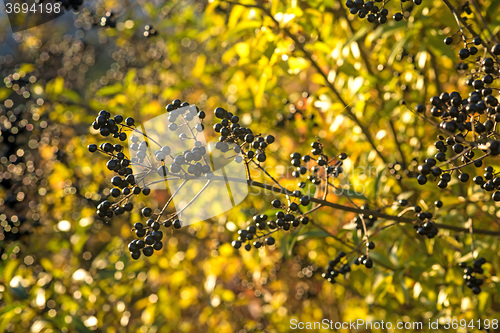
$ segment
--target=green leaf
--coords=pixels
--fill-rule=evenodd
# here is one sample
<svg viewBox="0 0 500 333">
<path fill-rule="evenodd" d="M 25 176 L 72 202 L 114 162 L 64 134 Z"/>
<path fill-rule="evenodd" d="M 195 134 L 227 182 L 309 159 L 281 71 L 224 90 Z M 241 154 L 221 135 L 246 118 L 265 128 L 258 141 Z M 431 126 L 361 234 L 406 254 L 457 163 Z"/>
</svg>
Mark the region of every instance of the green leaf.
<svg viewBox="0 0 500 333">
<path fill-rule="evenodd" d="M 72 323 L 77 332 L 82 333 L 88 333 L 92 331 L 87 327 L 85 325 L 79 316 L 72 316 Z"/>
<path fill-rule="evenodd" d="M 388 61 L 388 65 L 392 65 L 397 55 L 401 53 L 402 50 L 410 38 L 412 36 L 405 35 L 405 37 L 399 40 L 394 46 L 389 56 Z"/>
<path fill-rule="evenodd" d="M 68 101 L 75 103 L 80 103 L 81 99 L 80 95 L 75 91 L 67 89 L 66 89 L 62 92 L 61 97 L 62 97 Z"/>
<path fill-rule="evenodd" d="M 453 59 L 456 57 L 453 50 L 449 47 L 444 47 L 444 45 L 443 41 L 444 37 L 433 33 L 429 33 L 431 34 L 427 34 L 427 38 L 429 47 L 437 58 L 444 56 L 445 56 L 451 59 Z"/>
<path fill-rule="evenodd" d="M 57 96 L 61 94 L 64 90 L 64 78 L 63 78 L 59 76 L 47 83 L 46 87 L 45 91 L 46 89 L 47 94 L 54 96 Z"/>
<path fill-rule="evenodd" d="M 316 229 L 314 230 L 310 230 L 305 232 L 301 234 L 297 237 L 297 241 L 301 241 L 313 238 L 319 238 L 330 237 L 330 235 L 324 231 L 320 229 Z"/>
<path fill-rule="evenodd" d="M 395 269 L 394 265 L 387 256 L 377 251 L 370 251 L 370 257 L 371 257 L 384 265 L 391 268 L 391 269 Z"/>
<path fill-rule="evenodd" d="M 374 183 L 373 200 L 375 201 L 378 196 L 378 192 L 380 187 L 380 182 L 383 175 L 383 171 L 386 169 L 384 168 L 378 172 L 377 177 Z"/>
<path fill-rule="evenodd" d="M 99 96 L 109 96 L 118 94 L 118 93 L 122 92 L 123 88 L 123 87 L 120 83 L 116 83 L 116 84 L 108 86 L 106 86 L 97 91 L 96 95 Z"/>
<path fill-rule="evenodd" d="M 338 71 L 343 73 L 349 76 L 355 77 L 359 75 L 359 71 L 355 69 L 355 67 L 351 64 L 347 62 L 344 62 L 342 65 L 337 68 Z"/>
<path fill-rule="evenodd" d="M 346 41 L 343 45 L 343 48 L 350 45 L 352 42 L 356 41 L 365 36 L 366 36 L 369 31 L 371 31 L 371 27 L 369 26 L 364 26 L 364 27 L 358 30 L 352 35 Z"/>
<path fill-rule="evenodd" d="M 5 314 L 16 309 L 19 306 L 16 304 L 11 304 L 0 310 L 0 317 L 1 317 Z"/>
</svg>

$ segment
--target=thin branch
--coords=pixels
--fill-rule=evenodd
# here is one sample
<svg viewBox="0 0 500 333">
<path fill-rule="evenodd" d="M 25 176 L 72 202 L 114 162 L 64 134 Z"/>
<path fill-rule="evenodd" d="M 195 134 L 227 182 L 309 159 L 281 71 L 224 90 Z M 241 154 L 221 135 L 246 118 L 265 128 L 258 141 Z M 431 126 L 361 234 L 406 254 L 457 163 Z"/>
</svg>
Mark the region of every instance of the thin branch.
<svg viewBox="0 0 500 333">
<path fill-rule="evenodd" d="M 240 5 L 249 8 L 253 8 L 261 10 L 264 14 L 270 18 L 278 29 L 285 33 L 295 44 L 309 62 L 323 78 L 327 86 L 341 104 L 343 104 L 345 111 L 348 115 L 360 128 L 367 140 L 384 164 L 387 164 L 385 157 L 382 154 L 375 143 L 371 134 L 368 129 L 360 120 L 353 111 L 349 104 L 345 101 L 338 90 L 328 78 L 328 76 L 319 65 L 310 52 L 305 49 L 304 44 L 300 42 L 296 36 L 288 29 L 286 27 L 282 27 L 280 24 L 268 9 L 261 5 L 243 4 L 238 2 L 227 0 L 221 0 L 234 5 Z"/>
<path fill-rule="evenodd" d="M 367 214 L 372 215 L 375 217 L 397 222 L 400 223 L 407 223 L 412 224 L 416 222 L 416 219 L 400 216 L 391 215 L 372 210 L 363 210 L 331 202 L 316 198 L 310 198 L 310 201 L 329 207 L 358 214 Z M 292 195 L 291 191 L 270 185 L 254 181 L 249 181 L 248 185 L 257 187 L 277 193 Z M 461 232 L 469 232 L 468 228 L 459 227 L 440 223 L 433 223 L 437 228 Z M 475 234 L 489 235 L 494 236 L 500 236 L 500 231 L 487 230 L 481 229 L 474 229 Z"/>
<path fill-rule="evenodd" d="M 453 14 L 458 23 L 459 27 L 461 27 L 460 23 L 474 36 L 479 36 L 479 34 L 475 32 L 473 28 L 459 15 L 458 14 L 456 8 L 447 0 L 443 0 L 443 1 Z M 496 59 L 497 57 L 496 55 L 492 53 L 487 44 L 484 40 L 482 40 L 482 44 L 485 49 L 490 55 Z"/>
<path fill-rule="evenodd" d="M 491 38 L 498 44 L 498 41 L 495 35 L 490 28 L 488 24 L 483 16 L 479 7 L 476 0 L 471 0 L 471 2 L 481 22 L 483 26 L 483 28 L 487 30 Z"/>
</svg>

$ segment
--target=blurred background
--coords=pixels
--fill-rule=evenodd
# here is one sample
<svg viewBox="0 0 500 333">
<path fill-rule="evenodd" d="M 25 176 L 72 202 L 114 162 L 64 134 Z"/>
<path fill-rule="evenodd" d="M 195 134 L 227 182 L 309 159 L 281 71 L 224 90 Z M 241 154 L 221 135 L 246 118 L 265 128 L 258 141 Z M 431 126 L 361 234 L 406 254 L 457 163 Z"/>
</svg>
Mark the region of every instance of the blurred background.
<svg viewBox="0 0 500 333">
<path fill-rule="evenodd" d="M 405 198 L 428 209 L 438 198 L 445 204 L 439 213 L 439 222 L 462 226 L 473 216 L 477 228 L 498 230 L 498 208 L 478 190 L 461 183 L 444 191 L 434 187 L 419 187 L 414 177 L 418 162 L 434 154 L 437 132 L 409 110 L 444 90 L 460 90 L 465 75 L 456 69 L 455 51 L 441 41 L 458 30 L 453 16 L 440 1 L 429 1 L 420 6 L 405 5 L 406 20 L 376 26 L 349 14 L 342 3 L 333 0 L 281 1 L 242 1 L 246 7 L 227 1 L 121 1 L 101 0 L 88 2 L 43 25 L 13 33 L 4 7 L 0 19 L 0 129 L 0 332 L 290 332 L 290 319 L 305 321 L 333 320 L 414 321 L 499 318 L 499 241 L 492 236 L 477 235 L 474 248 L 487 259 L 484 292 L 476 297 L 465 286 L 457 262 L 471 259 L 469 234 L 445 229 L 433 240 L 417 238 L 411 225 L 396 225 L 373 236 L 377 246 L 372 255 L 383 264 L 371 270 L 356 268 L 335 286 L 320 278 L 325 266 L 337 253 L 362 240 L 351 220 L 357 215 L 325 208 L 313 214 L 314 222 L 339 237 L 334 239 L 313 224 L 279 235 L 275 246 L 248 251 L 233 249 L 230 243 L 237 238 L 237 230 L 245 228 L 254 214 L 274 214 L 271 193 L 251 193 L 239 206 L 217 217 L 166 234 L 163 250 L 151 257 L 133 261 L 126 246 L 133 238 L 132 225 L 142 219 L 136 210 L 105 223 L 96 217 L 96 205 L 109 195 L 111 173 L 106 167 L 106 158 L 88 152 L 87 144 L 104 142 L 90 126 L 100 109 L 144 122 L 163 113 L 166 105 L 175 98 L 194 104 L 207 112 L 205 136 L 216 138 L 210 126 L 214 107 L 221 106 L 239 116 L 241 123 L 259 133 L 275 135 L 277 141 L 269 149 L 266 167 L 283 185 L 296 187 L 297 181 L 290 175 L 289 156 L 292 152 L 308 153 L 312 141 L 320 139 L 329 155 L 347 152 L 345 185 L 351 189 L 349 197 L 329 195 L 328 200 L 347 205 L 352 200 L 398 214 L 393 200 Z M 492 27 L 497 31 L 500 18 L 498 1 L 488 0 L 483 4 Z M 163 193 L 154 191 L 142 204 L 157 207 L 166 200 Z M 363 123 L 363 131 L 346 111 L 346 103 Z M 379 155 L 365 137 L 368 130 Z M 341 92 L 343 104 L 333 90 Z"/>
</svg>

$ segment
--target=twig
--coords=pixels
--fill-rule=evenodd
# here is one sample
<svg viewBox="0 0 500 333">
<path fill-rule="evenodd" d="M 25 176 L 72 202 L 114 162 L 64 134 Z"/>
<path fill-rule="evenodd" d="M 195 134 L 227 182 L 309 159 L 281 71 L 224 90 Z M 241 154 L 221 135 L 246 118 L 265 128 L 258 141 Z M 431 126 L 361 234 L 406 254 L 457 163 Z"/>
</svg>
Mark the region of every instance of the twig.
<svg viewBox="0 0 500 333">
<path fill-rule="evenodd" d="M 332 92 L 340 103 L 344 105 L 346 113 L 360 128 L 367 140 L 384 164 L 387 164 L 386 160 L 376 145 L 371 134 L 368 129 L 360 120 L 353 111 L 348 103 L 346 103 L 338 90 L 328 78 L 327 74 L 323 71 L 319 65 L 314 59 L 310 52 L 306 50 L 304 46 L 290 30 L 284 27 L 280 26 L 280 24 L 268 9 L 260 5 L 252 4 L 243 4 L 238 2 L 227 0 L 221 0 L 234 5 L 240 5 L 249 8 L 254 8 L 260 10 L 273 21 L 277 28 L 286 34 L 294 42 L 298 49 L 303 53 L 305 57 L 322 77 L 324 80 L 327 86 Z"/>
</svg>

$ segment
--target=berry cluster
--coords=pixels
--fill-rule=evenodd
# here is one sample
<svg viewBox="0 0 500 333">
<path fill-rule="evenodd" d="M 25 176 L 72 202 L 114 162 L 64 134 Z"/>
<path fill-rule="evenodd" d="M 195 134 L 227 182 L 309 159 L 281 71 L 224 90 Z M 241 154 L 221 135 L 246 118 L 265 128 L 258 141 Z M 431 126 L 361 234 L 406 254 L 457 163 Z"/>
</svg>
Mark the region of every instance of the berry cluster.
<svg viewBox="0 0 500 333">
<path fill-rule="evenodd" d="M 373 263 L 372 259 L 370 259 L 368 255 L 361 255 L 361 256 L 355 259 L 354 262 L 355 265 L 364 265 L 367 269 L 371 269 L 373 267 Z"/>
<path fill-rule="evenodd" d="M 179 147 L 173 146 L 162 146 L 156 140 L 144 136 L 142 140 L 135 135 L 131 137 L 130 151 L 135 152 L 135 157 L 132 158 L 131 162 L 142 166 L 143 182 L 147 177 L 174 178 L 184 179 L 197 178 L 203 175 L 210 177 L 213 175 L 208 156 L 210 147 L 204 144 L 202 133 L 204 129 L 204 125 L 198 121 L 194 121 L 195 117 L 201 119 L 205 119 L 205 113 L 194 106 L 190 107 L 187 102 L 183 103 L 179 100 L 176 100 L 167 106 L 168 118 L 168 138 L 179 138 L 179 146 L 184 149 L 182 152 L 175 152 Z M 222 151 L 217 143 L 214 147 L 224 153 L 230 150 L 229 149 Z M 188 149 L 183 148 L 191 147 L 188 142 L 193 142 L 192 148 Z M 150 144 L 157 146 L 154 152 Z M 223 156 L 215 156 L 219 158 Z"/>
<path fill-rule="evenodd" d="M 114 138 L 118 138 L 122 141 L 126 141 L 127 137 L 126 133 L 121 130 L 123 130 L 123 126 L 122 122 L 124 121 L 123 116 L 117 115 L 113 118 L 111 118 L 111 114 L 107 111 L 101 110 L 92 125 L 95 130 L 99 130 L 101 135 L 106 137 L 112 134 Z M 130 118 L 125 119 L 125 125 L 130 127 L 134 125 L 134 119 L 129 117 Z"/>
<path fill-rule="evenodd" d="M 214 125 L 215 132 L 220 133 L 219 140 L 213 145 L 205 145 L 203 136 L 205 112 L 186 102 L 175 100 L 166 106 L 168 121 L 166 127 L 167 133 L 156 133 L 153 129 L 146 134 L 137 129 L 133 118 L 124 119 L 120 114 L 113 117 L 106 111 L 101 111 L 91 126 L 105 137 L 112 135 L 123 141 L 129 139 L 130 158 L 126 156 L 122 145 L 105 142 L 99 146 L 92 144 L 88 146 L 90 152 L 102 152 L 110 157 L 106 167 L 118 174 L 110 180 L 113 187 L 109 192 L 114 201 L 110 197 L 97 205 L 97 215 L 105 220 L 132 210 L 134 206 L 131 200 L 132 196 L 142 194 L 147 195 L 151 192 L 150 185 L 162 181 L 173 179 L 189 180 L 204 177 L 208 179 L 215 177 L 213 170 L 231 160 L 237 163 L 254 163 L 259 166 L 266 160 L 265 149 L 276 140 L 271 134 L 265 137 L 254 135 L 251 129 L 239 126 L 239 117 L 221 108 L 215 108 L 214 113 L 216 118 L 221 120 Z M 158 230 L 161 225 L 165 227 L 182 228 L 182 223 L 177 213 L 172 213 L 165 220 L 160 221 L 172 197 L 161 212 L 155 212 L 149 207 L 145 207 L 140 211 L 147 220 L 146 225 L 139 223 L 134 226 L 136 236 L 143 239 L 134 240 L 129 246 L 133 258 L 139 258 L 141 249 L 146 256 L 151 255 L 153 250 L 161 250 L 161 235 Z M 298 219 L 291 213 L 298 211 L 298 204 L 293 202 L 286 209 L 277 215 L 277 220 L 267 223 L 267 216 L 259 215 L 254 220 L 260 229 L 288 229 L 301 223 L 306 224 L 309 219 L 304 216 Z M 169 139 L 176 138 L 184 150 L 179 152 L 179 147 L 161 146 L 158 142 L 165 134 Z M 240 238 L 240 242 L 252 239 L 255 233 L 251 227 Z M 305 205 L 309 204 L 308 196 L 300 196 L 300 202 Z M 266 244 L 270 245 L 274 244 L 274 238 L 266 237 Z M 191 149 L 184 149 L 189 142 L 193 143 Z M 257 241 L 253 244 L 259 248 L 263 243 Z"/>
<path fill-rule="evenodd" d="M 335 284 L 336 282 L 335 278 L 341 275 L 345 275 L 352 270 L 350 266 L 345 258 L 347 254 L 341 250 L 334 259 L 329 261 L 326 271 L 322 275 L 323 278 L 332 284 Z"/>
<path fill-rule="evenodd" d="M 302 155 L 296 151 L 290 155 L 290 162 L 292 166 L 296 168 L 292 173 L 292 176 L 296 178 L 300 178 L 307 175 L 307 181 L 314 185 L 319 185 L 323 183 L 328 183 L 329 178 L 337 178 L 343 173 L 342 162 L 348 156 L 344 153 L 339 154 L 337 158 L 331 159 L 325 154 L 323 145 L 319 141 L 314 141 L 311 145 L 311 154 Z M 303 181 L 299 181 L 298 187 L 304 188 L 307 184 Z"/>
<path fill-rule="evenodd" d="M 213 127 L 214 131 L 220 134 L 219 138 L 219 142 L 216 143 L 215 147 L 223 152 L 229 150 L 228 143 L 232 144 L 236 143 L 239 145 L 235 148 L 239 151 L 238 147 L 241 147 L 241 150 L 246 158 L 246 163 L 251 161 L 261 163 L 266 161 L 267 157 L 265 153 L 266 148 L 275 141 L 274 136 L 268 135 L 265 137 L 254 134 L 252 130 L 249 128 L 244 127 L 239 124 L 239 117 L 234 115 L 220 107 L 215 109 L 214 113 L 216 118 L 220 119 L 220 121 L 215 123 Z M 236 162 L 242 163 L 241 157 L 237 157 Z"/>
<path fill-rule="evenodd" d="M 414 224 L 414 228 L 418 235 L 425 236 L 430 239 L 434 238 L 438 233 L 438 229 L 433 222 L 434 215 L 430 212 L 424 212 L 420 206 L 416 205 L 405 208 L 401 213 L 403 214 L 406 212 L 412 212 L 416 218 L 416 223 Z M 408 200 L 404 199 L 399 200 L 399 206 L 404 207 L 408 205 Z M 443 204 L 440 200 L 436 200 L 433 205 L 437 208 L 441 208 Z"/>
<path fill-rule="evenodd" d="M 309 218 L 300 211 L 300 206 L 308 206 L 311 202 L 310 196 L 304 194 L 298 189 L 292 192 L 288 204 L 284 205 L 280 200 L 276 199 L 271 202 L 272 207 L 281 210 L 276 213 L 276 219 L 266 223 L 267 219 L 267 215 L 255 215 L 254 220 L 257 224 L 257 228 L 251 226 L 253 230 L 267 230 L 261 234 L 257 234 L 250 232 L 252 238 L 248 239 L 248 230 L 240 230 L 240 236 L 238 240 L 232 243 L 235 248 L 240 248 L 243 242 L 250 240 L 255 236 L 259 239 L 279 230 L 287 231 L 293 228 L 309 222 Z M 330 186 L 329 181 L 329 177 L 338 177 L 343 172 L 342 163 L 348 156 L 344 153 L 339 154 L 337 158 L 331 160 L 325 155 L 323 146 L 320 142 L 316 141 L 311 144 L 311 155 L 305 155 L 295 152 L 290 155 L 290 162 L 296 169 L 291 173 L 294 177 L 298 178 L 307 176 L 307 180 L 314 185 L 319 185 Z M 305 181 L 300 181 L 297 186 L 303 189 L 306 185 Z M 261 247 L 262 243 L 258 239 L 253 245 L 257 247 Z M 252 149 L 258 147 L 258 141 L 251 145 Z M 244 249 L 250 250 L 251 246 L 248 242 Z"/>
<path fill-rule="evenodd" d="M 153 219 L 148 219 L 146 223 L 146 228 L 142 223 L 138 222 L 134 224 L 135 233 L 138 238 L 129 243 L 128 248 L 130 252 L 133 259 L 139 259 L 141 254 L 141 249 L 144 256 L 151 256 L 155 250 L 160 251 L 163 247 L 162 239 L 163 237 L 163 232 L 159 230 L 161 224 Z M 143 216 L 145 211 L 147 212 L 151 209 L 147 207 L 143 209 Z"/>
<path fill-rule="evenodd" d="M 123 194 L 126 198 L 114 203 L 104 199 L 97 207 L 97 216 L 101 218 L 108 218 L 128 212 L 132 211 L 134 205 L 129 201 L 130 195 L 137 195 L 143 192 L 146 196 L 150 192 L 149 188 L 142 189 L 136 184 L 131 165 L 131 161 L 123 152 L 124 147 L 120 144 L 113 144 L 109 142 L 104 142 L 99 147 L 95 144 L 90 144 L 88 147 L 89 152 L 93 153 L 98 151 L 107 155 L 110 157 L 106 165 L 108 169 L 119 174 L 111 179 L 111 184 L 115 187 L 110 190 L 111 196 L 116 198 Z M 92 125 L 94 129 L 99 130 L 101 135 L 105 137 L 110 135 L 123 141 L 127 140 L 127 135 L 124 131 L 125 128 L 132 128 L 134 125 L 134 119 L 129 117 L 124 121 L 122 115 L 116 115 L 113 119 L 108 111 L 101 110 Z"/>
<path fill-rule="evenodd" d="M 430 100 L 431 104 L 430 115 L 440 119 L 439 127 L 447 136 L 440 135 L 434 145 L 438 151 L 434 158 L 428 158 L 418 168 L 419 174 L 417 178 L 418 183 L 422 185 L 426 183 L 429 177 L 439 178 L 438 186 L 443 189 L 447 187 L 453 173 L 457 174 L 457 178 L 462 182 L 468 182 L 471 177 L 462 168 L 469 165 L 481 167 L 486 157 L 500 155 L 500 142 L 496 138 L 496 125 L 500 120 L 500 105 L 498 98 L 494 96 L 495 89 L 491 86 L 500 76 L 500 70 L 498 62 L 489 56 L 477 60 L 478 69 L 473 71 L 466 83 L 473 89 L 467 98 L 463 98 L 459 92 L 445 92 L 438 96 L 433 96 Z M 496 191 L 500 183 L 500 179 L 494 181 L 495 175 L 491 167 L 487 167 L 485 175 L 486 181 L 480 176 L 474 178 L 474 182 L 488 191 Z M 466 59 L 470 54 L 477 54 L 477 49 L 472 46 L 459 51 L 460 58 Z M 420 104 L 415 107 L 416 113 L 425 114 L 426 107 Z M 490 50 L 494 55 L 500 54 L 500 45 L 496 45 Z M 484 42 L 477 36 L 471 43 L 479 45 Z M 495 192 L 492 198 L 500 200 L 500 193 Z M 443 161 L 443 165 L 450 165 L 447 169 L 436 164 Z M 452 40 L 449 36 L 444 43 L 451 44 Z M 447 156 L 447 152 L 451 152 L 451 156 Z M 468 66 L 461 66 L 461 68 L 468 68 Z M 479 153 L 483 154 L 479 156 L 475 156 Z"/>
<path fill-rule="evenodd" d="M 373 227 L 374 223 L 378 220 L 378 218 L 371 214 L 361 214 L 356 217 L 355 217 L 353 221 L 356 225 L 356 229 L 358 230 L 362 230 L 364 233 L 364 229 L 363 222 L 367 230 Z M 370 209 L 369 205 L 366 204 L 359 207 L 362 210 L 368 210 Z"/>
<path fill-rule="evenodd" d="M 256 239 L 253 243 L 254 247 L 259 248 L 268 241 L 262 242 L 262 239 L 277 231 L 282 230 L 286 231 L 309 222 L 309 218 L 301 212 L 300 206 L 307 207 L 311 202 L 311 197 L 298 189 L 290 193 L 291 194 L 286 205 L 278 199 L 272 200 L 271 205 L 276 209 L 280 209 L 276 214 L 276 219 L 268 221 L 268 215 L 254 215 L 254 224 L 249 226 L 246 230 L 239 230 L 239 239 L 233 242 L 233 246 L 238 249 L 246 242 L 245 249 L 249 251 L 253 245 L 248 241 Z M 307 176 L 307 181 L 314 185 L 332 186 L 329 182 L 329 177 L 338 177 L 343 172 L 342 163 L 348 156 L 344 153 L 339 154 L 336 159 L 329 159 L 325 153 L 323 145 L 320 142 L 316 141 L 311 144 L 311 155 L 305 155 L 295 152 L 290 155 L 290 162 L 295 169 L 292 173 L 294 177 L 298 178 Z M 266 147 L 269 141 L 274 142 L 274 137 L 268 136 L 264 139 L 260 139 L 254 140 L 253 135 L 249 138 L 247 133 L 245 136 L 240 135 L 249 145 L 249 149 L 256 149 L 257 151 L 248 150 L 246 154 L 248 161 L 256 155 L 259 162 L 258 154 L 265 154 L 261 150 Z M 226 133 L 222 133 L 220 140 L 225 141 L 232 138 L 225 136 L 231 132 L 227 131 Z M 222 132 L 225 127 L 216 125 L 214 126 L 215 132 Z M 300 181 L 297 186 L 302 189 L 306 186 L 306 182 Z M 225 115 L 221 111 L 217 117 Z M 274 238 L 271 243 L 274 244 Z"/>
<path fill-rule="evenodd" d="M 345 3 L 351 14 L 356 14 L 360 18 L 366 18 L 368 22 L 376 22 L 382 24 L 386 23 L 389 12 L 385 7 L 386 2 L 382 0 L 369 1 L 365 2 L 364 0 L 347 0 Z M 404 12 L 396 12 L 393 16 L 394 21 L 399 21 L 403 20 L 404 16 Z M 413 4 L 418 5 L 422 4 L 422 0 L 413 0 Z M 384 2 L 380 8 L 376 3 L 380 3 Z M 401 8 L 403 7 L 402 4 L 407 0 L 401 0 Z M 407 9 L 411 10 L 411 6 Z"/>
<path fill-rule="evenodd" d="M 287 206 L 282 204 L 279 199 L 275 199 L 270 204 L 275 208 L 281 209 L 275 213 L 275 219 L 270 219 L 266 214 L 258 214 L 254 216 L 251 225 L 244 229 L 238 231 L 239 238 L 231 243 L 235 249 L 239 249 L 246 242 L 244 247 L 247 251 L 251 251 L 252 245 L 256 248 L 261 248 L 264 244 L 269 245 L 275 245 L 275 239 L 271 235 L 280 230 L 288 231 L 289 230 L 309 223 L 309 218 L 303 214 L 300 210 L 299 204 L 293 201 Z M 299 195 L 300 199 L 300 205 L 306 206 L 309 205 L 310 200 L 308 196 Z M 253 243 L 249 242 L 254 239 Z"/>
<path fill-rule="evenodd" d="M 464 48 L 460 49 L 458 53 L 459 56 L 461 60 L 464 60 L 478 53 L 478 48 L 475 46 L 480 46 L 482 43 L 482 39 L 479 37 L 475 37 L 472 41 L 468 42 L 467 40 L 464 40 Z M 447 45 L 451 45 L 453 42 L 453 38 L 451 37 L 446 37 L 443 42 Z"/>
<path fill-rule="evenodd" d="M 414 227 L 419 235 L 425 236 L 430 239 L 435 237 L 438 233 L 438 229 L 431 220 L 432 218 L 432 213 L 426 212 L 421 212 L 423 213 L 419 213 L 419 218 L 422 222 L 422 223 L 414 225 Z M 422 214 L 426 214 L 423 217 Z"/>
<path fill-rule="evenodd" d="M 463 278 L 468 288 L 472 289 L 473 293 L 477 295 L 481 292 L 481 286 L 484 282 L 483 279 L 476 277 L 476 274 L 482 274 L 484 271 L 482 266 L 487 262 L 485 258 L 481 257 L 473 261 L 473 264 L 470 266 L 465 262 L 460 263 L 459 266 L 464 269 L 464 273 Z"/>
<path fill-rule="evenodd" d="M 202 173 L 208 177 L 212 172 L 209 166 L 199 162 L 207 153 L 206 149 L 197 138 L 193 131 L 199 133 L 203 131 L 203 125 L 197 122 L 192 129 L 187 123 L 196 116 L 201 119 L 205 118 L 205 113 L 178 100 L 174 101 L 166 107 L 169 116 L 168 120 L 170 124 L 167 129 L 174 133 L 187 127 L 194 135 L 188 138 L 185 131 L 181 130 L 180 139 L 186 141 L 190 139 L 195 140 L 193 149 L 175 155 L 169 146 L 160 146 L 154 153 L 154 158 L 149 156 L 150 153 L 148 139 L 157 144 L 152 138 L 137 130 L 134 119 L 129 117 L 124 120 L 121 115 L 116 115 L 113 119 L 107 111 L 100 111 L 92 126 L 104 137 L 111 135 L 124 141 L 129 137 L 125 131 L 131 131 L 135 134 L 130 135 L 130 152 L 135 153 L 135 157 L 129 158 L 125 155 L 122 145 L 105 142 L 99 146 L 92 144 L 87 147 L 90 152 L 101 152 L 111 157 L 106 164 L 108 169 L 118 174 L 111 179 L 111 183 L 114 187 L 110 191 L 111 197 L 118 199 L 114 202 L 105 200 L 97 205 L 97 215 L 102 218 L 108 218 L 132 211 L 134 206 L 131 200 L 132 196 L 142 194 L 146 196 L 152 193 L 145 178 L 161 176 L 164 180 L 168 176 L 184 177 L 185 179 L 199 177 Z M 148 218 L 145 226 L 141 223 L 136 223 L 134 229 L 137 236 L 145 239 L 137 239 L 128 245 L 134 260 L 140 257 L 140 249 L 147 256 L 162 248 L 161 241 L 163 235 L 159 229 L 160 224 L 166 227 L 180 228 L 183 224 L 174 213 L 164 221 L 160 223 L 161 213 L 155 215 L 150 207 L 144 207 L 141 211 L 142 216 Z M 140 133 L 144 140 L 139 138 L 135 133 Z M 141 171 L 134 173 L 134 168 Z"/>
<path fill-rule="evenodd" d="M 345 252 L 341 251 L 337 255 L 333 260 L 329 261 L 326 272 L 322 274 L 322 277 L 332 284 L 335 284 L 336 282 L 335 278 L 341 275 L 345 275 L 351 271 L 351 266 Z M 367 269 L 371 269 L 373 266 L 373 261 L 369 257 L 369 251 L 375 249 L 375 244 L 371 241 L 366 241 L 366 253 L 353 260 L 353 265 L 364 265 Z"/>
</svg>

